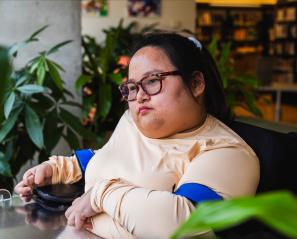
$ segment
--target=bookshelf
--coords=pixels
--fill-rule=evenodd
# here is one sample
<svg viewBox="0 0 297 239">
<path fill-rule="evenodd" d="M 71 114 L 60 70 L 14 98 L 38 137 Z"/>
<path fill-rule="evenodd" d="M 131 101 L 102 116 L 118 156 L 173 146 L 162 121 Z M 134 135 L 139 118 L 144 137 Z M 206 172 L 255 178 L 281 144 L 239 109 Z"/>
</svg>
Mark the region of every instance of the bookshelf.
<svg viewBox="0 0 297 239">
<path fill-rule="evenodd" d="M 227 42 L 231 42 L 232 49 L 236 54 L 257 53 L 262 53 L 263 52 L 268 54 L 268 41 L 269 31 L 273 26 L 273 6 L 271 5 L 256 7 L 236 7 L 216 6 L 212 6 L 208 4 L 204 4 L 196 3 L 196 32 L 197 38 L 207 45 L 211 41 L 213 37 L 217 37 L 219 39 L 219 43 Z"/>
<path fill-rule="evenodd" d="M 277 4 L 275 12 L 275 22 L 273 30 L 270 34 L 269 55 L 275 57 L 277 61 L 273 70 L 274 74 L 273 81 L 283 83 L 297 83 L 297 1 L 290 1 L 286 2 L 281 2 Z"/>
</svg>

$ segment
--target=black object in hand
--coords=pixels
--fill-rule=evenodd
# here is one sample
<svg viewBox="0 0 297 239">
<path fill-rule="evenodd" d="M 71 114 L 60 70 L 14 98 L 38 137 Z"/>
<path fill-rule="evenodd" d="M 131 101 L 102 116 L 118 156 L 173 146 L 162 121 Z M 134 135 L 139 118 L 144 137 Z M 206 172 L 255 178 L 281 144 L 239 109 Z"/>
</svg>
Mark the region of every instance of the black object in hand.
<svg viewBox="0 0 297 239">
<path fill-rule="evenodd" d="M 80 196 L 84 193 L 84 184 L 81 180 L 80 182 L 72 184 L 62 184 L 48 185 L 40 187 L 35 188 L 33 192 L 34 194 L 34 200 L 42 207 L 47 210 L 55 212 L 61 212 L 66 210 L 71 204 L 73 200 Z"/>
</svg>

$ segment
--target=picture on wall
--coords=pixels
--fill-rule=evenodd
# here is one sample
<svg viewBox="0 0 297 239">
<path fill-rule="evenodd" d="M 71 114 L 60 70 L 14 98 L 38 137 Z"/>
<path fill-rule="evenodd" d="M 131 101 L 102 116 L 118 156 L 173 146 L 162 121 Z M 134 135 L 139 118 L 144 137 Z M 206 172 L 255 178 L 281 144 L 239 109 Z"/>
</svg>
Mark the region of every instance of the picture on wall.
<svg viewBox="0 0 297 239">
<path fill-rule="evenodd" d="M 81 5 L 82 13 L 85 15 L 105 16 L 109 15 L 108 14 L 108 1 L 110 0 L 81 0 Z"/>
<path fill-rule="evenodd" d="M 128 15 L 131 17 L 149 17 L 160 16 L 160 1 L 162 0 L 128 0 Z"/>
</svg>

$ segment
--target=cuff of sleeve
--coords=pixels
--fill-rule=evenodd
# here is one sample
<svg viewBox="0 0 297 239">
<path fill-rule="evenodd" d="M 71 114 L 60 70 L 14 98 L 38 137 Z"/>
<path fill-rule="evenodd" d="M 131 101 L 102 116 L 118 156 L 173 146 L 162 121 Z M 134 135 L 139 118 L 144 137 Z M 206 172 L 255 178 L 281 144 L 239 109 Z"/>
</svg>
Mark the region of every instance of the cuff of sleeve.
<svg viewBox="0 0 297 239">
<path fill-rule="evenodd" d="M 90 203 L 92 208 L 96 213 L 101 213 L 103 210 L 103 206 L 102 208 L 104 197 L 104 195 L 109 187 L 116 182 L 117 182 L 121 179 L 116 178 L 118 179 L 110 179 L 102 180 L 96 183 L 93 187 L 91 193 L 90 199 Z"/>
</svg>

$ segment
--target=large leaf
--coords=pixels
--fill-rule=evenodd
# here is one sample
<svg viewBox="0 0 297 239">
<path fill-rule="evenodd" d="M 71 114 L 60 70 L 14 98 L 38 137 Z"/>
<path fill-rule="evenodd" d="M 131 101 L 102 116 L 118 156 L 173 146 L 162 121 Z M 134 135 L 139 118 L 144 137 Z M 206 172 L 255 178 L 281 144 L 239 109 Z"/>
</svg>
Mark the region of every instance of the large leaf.
<svg viewBox="0 0 297 239">
<path fill-rule="evenodd" d="M 92 80 L 92 76 L 82 74 L 76 81 L 75 83 L 75 87 L 76 91 L 80 91 L 83 86 L 87 83 L 90 83 Z"/>
<path fill-rule="evenodd" d="M 0 175 L 2 175 L 6 176 L 11 177 L 12 175 L 9 163 L 6 158 L 4 154 L 2 154 L 4 153 L 0 151 Z"/>
<path fill-rule="evenodd" d="M 21 85 L 26 82 L 26 81 L 30 79 L 30 76 L 26 74 L 24 75 L 23 75 L 16 80 L 16 85 L 15 86 L 17 87 Z"/>
<path fill-rule="evenodd" d="M 54 53 L 58 51 L 59 49 L 60 48 L 74 41 L 70 40 L 67 40 L 67 41 L 62 42 L 56 45 L 49 50 L 47 51 L 47 55 L 53 54 Z"/>
<path fill-rule="evenodd" d="M 38 41 L 38 38 L 36 38 L 37 35 L 43 31 L 49 26 L 47 25 L 45 26 L 44 26 L 36 31 L 28 38 L 24 41 L 19 43 L 14 44 L 11 48 L 10 46 L 9 53 L 11 55 L 16 56 L 18 51 L 22 48 L 26 46 L 27 44 L 31 42 Z"/>
<path fill-rule="evenodd" d="M 34 32 L 27 40 L 28 41 L 35 39 L 37 38 L 34 38 L 47 28 L 50 26 L 48 25 L 46 25 L 42 27 Z"/>
<path fill-rule="evenodd" d="M 20 107 L 11 113 L 9 118 L 4 122 L 3 123 L 0 130 L 0 144 L 3 141 L 6 136 L 11 130 L 14 126 L 17 120 L 19 115 L 23 108 L 24 107 Z"/>
<path fill-rule="evenodd" d="M 6 119 L 8 118 L 10 114 L 13 107 L 14 101 L 15 103 L 15 98 L 16 96 L 14 92 L 11 92 L 10 96 L 8 98 L 5 102 L 4 107 L 4 114 Z"/>
<path fill-rule="evenodd" d="M 59 104 L 62 105 L 66 105 L 75 107 L 82 108 L 82 105 L 80 103 L 73 101 L 63 101 Z"/>
<path fill-rule="evenodd" d="M 45 92 L 46 88 L 43 87 L 39 85 L 32 84 L 29 84 L 25 85 L 15 88 L 22 93 L 28 94 L 32 94 L 37 93 Z"/>
<path fill-rule="evenodd" d="M 38 116 L 32 108 L 27 105 L 26 104 L 25 111 L 25 126 L 29 136 L 33 143 L 40 149 L 42 149 L 44 146 L 43 133 L 43 128 L 41 124 L 40 120 Z"/>
<path fill-rule="evenodd" d="M 19 42 L 21 43 L 17 43 L 10 47 L 9 52 L 10 55 L 16 57 L 17 55 L 18 50 L 25 47 L 27 44 L 27 42 Z"/>
<path fill-rule="evenodd" d="M 54 81 L 56 85 L 60 91 L 63 91 L 63 82 L 59 73 L 56 67 L 51 61 L 47 59 L 48 60 L 46 60 L 50 75 Z"/>
<path fill-rule="evenodd" d="M 110 77 L 113 82 L 117 85 L 120 85 L 123 81 L 123 77 L 121 73 L 117 73 L 116 75 L 116 73 L 112 73 L 111 75 L 110 73 Z"/>
<path fill-rule="evenodd" d="M 51 63 L 58 69 L 63 72 L 65 72 L 65 69 L 59 64 L 51 60 Z"/>
<path fill-rule="evenodd" d="M 68 111 L 62 108 L 60 108 L 61 112 L 60 111 L 60 116 L 61 120 L 65 122 L 70 128 L 80 135 L 87 139 L 94 140 L 96 139 L 96 135 L 91 132 L 85 129 L 82 125 L 79 118 L 74 115 Z"/>
<path fill-rule="evenodd" d="M 56 110 L 54 108 L 54 110 L 50 112 L 45 116 L 44 133 L 45 142 L 46 150 L 49 152 L 56 146 L 58 142 L 61 138 L 63 134 L 63 131 L 64 127 L 61 122 L 61 121 L 58 117 Z"/>
<path fill-rule="evenodd" d="M 3 105 L 4 97 L 5 94 L 4 93 L 9 83 L 9 76 L 11 71 L 10 58 L 9 60 L 8 50 L 4 48 L 0 47 L 0 88 L 0 104 L 1 106 Z M 3 116 L 3 108 L 4 107 L 0 107 L 0 123 L 1 123 Z"/>
<path fill-rule="evenodd" d="M 44 57 L 41 57 L 38 63 L 37 68 L 37 82 L 39 85 L 43 85 L 44 79 L 45 81 L 46 71 L 46 66 Z"/>
<path fill-rule="evenodd" d="M 36 71 L 38 66 L 39 66 L 40 62 L 43 61 L 43 56 L 38 56 L 40 57 L 37 57 L 32 60 L 31 61 L 29 64 L 29 73 L 31 73 L 31 74 L 35 72 Z"/>
<path fill-rule="evenodd" d="M 68 143 L 70 147 L 70 148 L 75 149 L 76 149 L 80 148 L 80 144 L 77 136 L 71 129 L 72 128 L 67 128 L 66 136 L 65 134 L 64 137 Z"/>
<path fill-rule="evenodd" d="M 112 104 L 112 89 L 111 85 L 106 83 L 107 84 L 102 84 L 100 88 L 99 89 L 99 97 L 98 112 L 101 117 L 104 118 L 107 116 L 110 111 Z"/>
<path fill-rule="evenodd" d="M 220 230 L 234 226 L 253 218 L 257 219 L 278 231 L 292 238 L 297 238 L 297 201 L 295 197 L 288 192 L 273 192 L 251 197 L 246 197 L 228 200 L 207 202 L 201 203 L 184 224 L 180 226 L 171 238 L 173 239 L 192 234 L 202 232 L 208 229 L 216 230 Z"/>
</svg>

